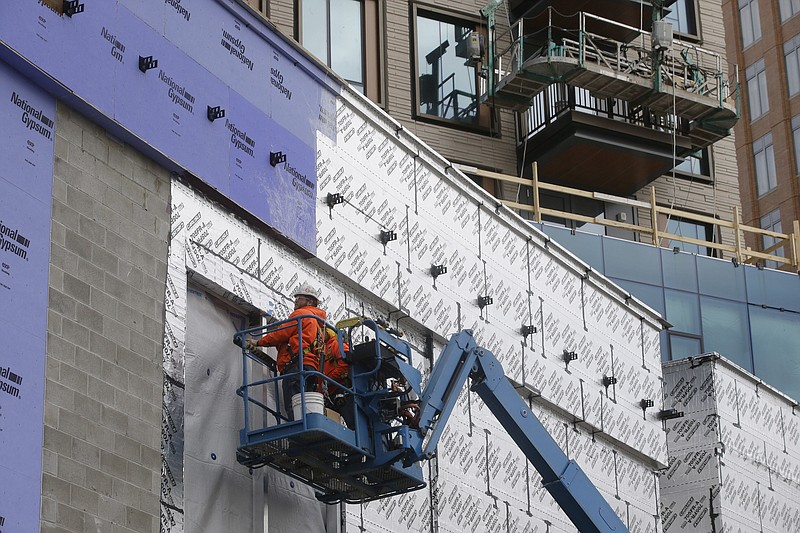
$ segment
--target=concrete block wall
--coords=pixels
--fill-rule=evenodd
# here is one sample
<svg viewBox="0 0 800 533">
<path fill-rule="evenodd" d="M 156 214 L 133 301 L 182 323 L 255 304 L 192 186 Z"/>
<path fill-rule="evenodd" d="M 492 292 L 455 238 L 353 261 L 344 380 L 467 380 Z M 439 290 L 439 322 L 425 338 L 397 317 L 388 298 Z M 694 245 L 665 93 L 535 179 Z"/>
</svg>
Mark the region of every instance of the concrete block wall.
<svg viewBox="0 0 800 533">
<path fill-rule="evenodd" d="M 46 372 L 41 530 L 47 532 L 158 531 L 161 455 L 162 348 L 170 187 L 168 173 L 66 106 L 59 103 L 56 122 L 55 157 Z"/>
</svg>

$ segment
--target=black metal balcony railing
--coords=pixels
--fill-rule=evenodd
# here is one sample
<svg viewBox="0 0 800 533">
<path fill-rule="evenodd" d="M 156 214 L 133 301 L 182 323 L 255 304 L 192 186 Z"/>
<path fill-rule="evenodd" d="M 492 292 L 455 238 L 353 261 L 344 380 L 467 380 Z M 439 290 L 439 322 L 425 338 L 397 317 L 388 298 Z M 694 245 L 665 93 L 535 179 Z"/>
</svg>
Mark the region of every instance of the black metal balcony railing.
<svg viewBox="0 0 800 533">
<path fill-rule="evenodd" d="M 524 143 L 568 111 L 575 111 L 602 117 L 667 133 L 688 134 L 690 121 L 676 115 L 659 113 L 640 105 L 634 105 L 627 101 L 615 98 L 599 98 L 592 95 L 588 90 L 563 83 L 556 83 L 549 86 L 533 98 L 529 108 L 519 116 L 518 143 Z"/>
</svg>

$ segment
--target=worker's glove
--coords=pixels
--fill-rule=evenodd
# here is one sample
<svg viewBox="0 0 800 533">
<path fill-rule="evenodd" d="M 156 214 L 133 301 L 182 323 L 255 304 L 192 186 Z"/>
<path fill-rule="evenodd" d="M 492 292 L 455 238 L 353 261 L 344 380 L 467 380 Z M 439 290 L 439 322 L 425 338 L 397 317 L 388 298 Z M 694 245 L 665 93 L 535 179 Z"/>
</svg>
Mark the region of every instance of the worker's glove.
<svg viewBox="0 0 800 533">
<path fill-rule="evenodd" d="M 243 347 L 248 351 L 252 351 L 257 348 L 257 344 L 249 339 L 245 339 L 240 335 L 235 335 L 233 338 L 233 343 L 241 348 Z M 244 346 L 243 345 L 244 342 Z"/>
</svg>

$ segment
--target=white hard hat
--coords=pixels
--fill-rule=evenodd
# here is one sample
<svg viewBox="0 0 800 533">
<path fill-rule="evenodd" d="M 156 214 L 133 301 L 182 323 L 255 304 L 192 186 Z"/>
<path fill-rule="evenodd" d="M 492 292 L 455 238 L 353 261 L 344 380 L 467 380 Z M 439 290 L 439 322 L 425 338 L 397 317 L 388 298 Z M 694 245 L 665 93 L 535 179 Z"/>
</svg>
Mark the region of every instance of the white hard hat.
<svg viewBox="0 0 800 533">
<path fill-rule="evenodd" d="M 320 295 L 319 291 L 307 283 L 299 285 L 293 294 L 294 297 L 301 296 L 305 296 L 313 298 L 318 303 L 320 299 Z"/>
</svg>

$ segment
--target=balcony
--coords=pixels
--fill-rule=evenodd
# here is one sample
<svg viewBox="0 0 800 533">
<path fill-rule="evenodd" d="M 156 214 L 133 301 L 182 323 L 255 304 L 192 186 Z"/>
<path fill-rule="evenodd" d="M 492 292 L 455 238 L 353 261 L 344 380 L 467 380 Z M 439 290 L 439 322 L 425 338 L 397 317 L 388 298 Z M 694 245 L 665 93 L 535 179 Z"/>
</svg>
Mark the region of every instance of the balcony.
<svg viewBox="0 0 800 533">
<path fill-rule="evenodd" d="M 557 82 L 549 86 L 534 97 L 531 106 L 518 115 L 518 158 L 523 168 L 528 168 L 533 161 L 538 161 L 540 178 L 547 182 L 623 196 L 631 195 L 680 163 L 693 149 L 688 132 L 689 122 L 679 117 L 656 113 L 644 106 L 634 106 L 622 99 L 594 97 L 588 90 Z"/>
<path fill-rule="evenodd" d="M 706 147 L 729 134 L 738 117 L 735 99 L 738 80 L 729 81 L 724 75 L 722 57 L 692 44 L 675 41 L 651 45 L 651 35 L 626 24 L 586 13 L 564 16 L 546 5 L 539 13 L 520 19 L 504 33 L 492 32 L 490 61 L 484 100 L 497 107 L 512 109 L 519 113 L 519 154 L 523 165 L 538 159 L 543 180 L 620 195 L 630 195 L 680 163 L 683 156 Z"/>
<path fill-rule="evenodd" d="M 557 2 L 550 0 L 510 0 L 509 7 L 511 20 L 516 21 L 523 20 L 524 30 L 523 35 L 531 35 L 538 29 L 546 25 L 557 27 L 567 27 L 569 17 L 562 15 L 583 12 L 599 15 L 613 13 L 614 21 L 620 24 L 598 25 L 597 32 L 609 38 L 622 42 L 629 42 L 639 36 L 639 31 L 630 31 L 627 27 L 640 28 L 647 32 L 651 31 L 653 16 L 653 7 L 651 2 L 644 2 L 636 0 L 565 0 Z M 670 0 L 664 4 L 672 4 L 675 0 Z"/>
</svg>

